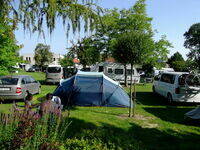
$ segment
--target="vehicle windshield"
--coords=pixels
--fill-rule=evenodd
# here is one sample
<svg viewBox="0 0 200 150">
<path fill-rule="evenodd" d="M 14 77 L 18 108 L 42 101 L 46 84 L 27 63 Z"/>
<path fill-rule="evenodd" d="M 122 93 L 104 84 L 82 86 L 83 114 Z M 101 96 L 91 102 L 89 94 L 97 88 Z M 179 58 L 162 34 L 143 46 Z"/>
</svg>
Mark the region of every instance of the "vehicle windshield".
<svg viewBox="0 0 200 150">
<path fill-rule="evenodd" d="M 1 78 L 0 81 L 0 85 L 17 85 L 18 81 L 18 78 Z"/>
<path fill-rule="evenodd" d="M 47 70 L 48 73 L 60 73 L 61 71 L 61 67 L 48 67 Z"/>
</svg>

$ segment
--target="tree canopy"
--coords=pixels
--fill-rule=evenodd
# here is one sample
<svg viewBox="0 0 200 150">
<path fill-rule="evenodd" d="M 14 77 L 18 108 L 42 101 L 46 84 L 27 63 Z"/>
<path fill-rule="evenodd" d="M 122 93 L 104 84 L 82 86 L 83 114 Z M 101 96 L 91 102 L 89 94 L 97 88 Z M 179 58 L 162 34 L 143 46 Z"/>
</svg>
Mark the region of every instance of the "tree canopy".
<svg viewBox="0 0 200 150">
<path fill-rule="evenodd" d="M 184 45 L 186 48 L 190 49 L 190 51 L 188 55 L 189 59 L 195 63 L 196 65 L 196 69 L 200 69 L 200 23 L 196 23 L 198 24 L 193 24 L 189 29 L 186 33 L 185 31 L 184 37 L 185 35 L 185 41 Z"/>
<path fill-rule="evenodd" d="M 20 60 L 18 56 L 19 56 L 19 52 L 20 46 L 19 47 L 16 43 L 16 40 L 11 26 L 6 22 L 0 22 L 0 74 L 6 74 L 11 71 L 12 71 L 14 65 L 15 67 Z"/>
<path fill-rule="evenodd" d="M 0 0 L 0 38 L 1 42 L 0 51 L 1 51 L 0 64 L 1 68 L 0 72 L 5 71 L 9 71 L 16 63 L 19 47 L 16 42 L 15 37 L 13 33 L 15 29 L 17 29 L 19 23 L 23 25 L 24 31 L 29 31 L 30 33 L 37 32 L 44 35 L 43 29 L 46 27 L 51 34 L 55 28 L 57 20 L 61 19 L 66 30 L 67 36 L 71 30 L 75 33 L 81 30 L 82 24 L 85 31 L 93 31 L 95 28 L 96 22 L 98 22 L 100 12 L 101 8 L 94 3 L 93 0 L 21 0 L 17 1 L 13 0 Z M 37 55 L 38 65 L 43 65 L 41 58 Z M 45 59 L 44 62 L 49 61 L 48 59 Z"/>
<path fill-rule="evenodd" d="M 63 25 L 66 26 L 66 31 L 69 32 L 71 28 L 73 32 L 80 31 L 81 25 L 81 23 L 84 23 L 84 27 L 85 31 L 89 30 L 93 31 L 100 12 L 100 7 L 96 5 L 93 1 L 94 0 L 19 0 L 17 4 L 14 0 L 0 0 L 2 8 L 0 8 L 0 12 L 4 12 L 0 15 L 8 15 L 9 17 L 12 21 L 15 26 L 18 23 L 22 23 L 24 28 L 24 30 L 28 30 L 31 32 L 39 31 L 39 33 L 43 33 L 43 28 L 46 27 L 48 28 L 50 33 L 55 29 L 55 24 L 56 26 L 57 19 L 62 19 Z"/>
<path fill-rule="evenodd" d="M 185 61 L 182 55 L 178 52 L 175 52 L 177 53 L 173 53 L 175 54 L 173 55 L 168 59 L 168 63 L 170 67 L 174 69 L 176 71 L 187 71 L 187 66 Z"/>
<path fill-rule="evenodd" d="M 72 57 L 76 57 L 81 61 L 79 62 L 83 65 L 84 69 L 87 65 L 91 65 L 97 63 L 95 62 L 99 62 L 100 58 L 99 44 L 98 43 L 97 45 L 98 41 L 95 41 L 92 37 L 88 37 L 86 38 L 82 38 L 84 39 L 80 40 L 69 49 L 69 55 Z"/>
<path fill-rule="evenodd" d="M 34 57 L 36 65 L 41 66 L 39 67 L 44 67 L 42 66 L 47 65 L 53 61 L 53 55 L 51 51 L 50 53 L 50 46 L 42 44 L 43 43 L 40 43 L 36 46 L 35 51 L 35 55 Z"/>
<path fill-rule="evenodd" d="M 121 34 L 125 32 L 135 31 L 139 31 L 146 32 L 150 34 L 153 34 L 152 30 L 151 23 L 152 18 L 148 17 L 146 13 L 146 7 L 145 0 L 139 0 L 129 9 L 124 9 L 120 10 L 116 9 L 109 10 L 105 10 L 104 14 L 101 17 L 101 21 L 98 25 L 95 31 L 96 31 L 94 37 L 100 41 L 101 41 L 103 46 L 102 49 L 103 53 L 104 51 L 105 56 L 108 55 L 109 57 L 111 51 L 111 47 L 110 47 L 115 39 Z"/>
<path fill-rule="evenodd" d="M 118 60 L 122 58 L 123 61 L 125 59 L 127 63 L 134 64 L 132 65 L 144 63 L 146 55 L 149 50 L 150 47 L 154 44 L 153 41 L 149 35 L 139 32 L 129 32 L 127 33 L 121 34 L 117 39 L 115 44 L 114 44 L 112 53 L 113 53 L 114 58 L 118 58 L 116 59 Z"/>
<path fill-rule="evenodd" d="M 73 58 L 68 55 L 65 55 L 64 58 L 59 61 L 60 65 L 64 67 L 74 66 L 72 65 L 74 65 Z"/>
</svg>

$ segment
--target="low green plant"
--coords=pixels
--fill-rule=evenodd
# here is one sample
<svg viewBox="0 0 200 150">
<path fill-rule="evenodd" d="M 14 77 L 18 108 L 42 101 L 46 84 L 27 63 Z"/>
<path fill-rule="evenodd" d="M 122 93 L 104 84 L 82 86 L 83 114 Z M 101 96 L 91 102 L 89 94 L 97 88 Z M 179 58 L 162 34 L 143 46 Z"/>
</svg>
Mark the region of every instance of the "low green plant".
<svg viewBox="0 0 200 150">
<path fill-rule="evenodd" d="M 49 150 L 53 149 L 51 150 L 61 149 L 59 148 L 63 146 L 63 144 L 66 139 L 65 137 L 67 129 L 70 124 L 69 120 L 68 122 L 68 117 L 66 116 L 59 117 L 59 116 L 53 114 L 49 114 L 45 116 L 41 117 L 36 113 L 32 113 L 22 112 L 24 113 L 19 112 L 15 112 L 11 114 L 3 114 L 3 112 L 0 116 L 0 149 L 16 149 L 33 150 L 37 149 L 44 150 L 48 149 Z"/>
</svg>

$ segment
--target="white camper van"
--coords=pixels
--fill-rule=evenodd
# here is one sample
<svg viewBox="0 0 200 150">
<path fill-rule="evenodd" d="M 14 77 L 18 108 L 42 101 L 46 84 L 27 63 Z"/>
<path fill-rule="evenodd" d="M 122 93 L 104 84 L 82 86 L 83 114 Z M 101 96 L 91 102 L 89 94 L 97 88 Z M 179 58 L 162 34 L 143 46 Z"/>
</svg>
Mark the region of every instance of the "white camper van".
<svg viewBox="0 0 200 150">
<path fill-rule="evenodd" d="M 53 83 L 53 84 L 61 82 L 59 81 L 64 78 L 64 72 L 63 67 L 60 66 L 62 65 L 49 65 L 46 70 L 46 83 Z"/>
<path fill-rule="evenodd" d="M 165 97 L 168 101 L 170 103 L 174 101 L 179 102 L 185 102 L 200 103 L 200 77 L 199 75 L 195 75 L 183 72 L 164 72 L 160 74 L 156 76 L 155 75 L 153 86 L 153 92 Z"/>
<path fill-rule="evenodd" d="M 104 74 L 112 79 L 121 83 L 124 83 L 125 76 L 125 72 L 124 65 L 123 65 L 119 63 L 114 63 L 106 62 L 102 62 L 104 63 L 100 63 L 91 67 L 91 71 L 99 72 L 103 72 Z M 133 82 L 138 83 L 140 82 L 140 76 L 136 69 L 137 68 L 133 68 L 133 73 L 132 80 Z M 129 84 L 131 81 L 131 66 L 129 65 L 127 65 L 127 80 Z"/>
</svg>

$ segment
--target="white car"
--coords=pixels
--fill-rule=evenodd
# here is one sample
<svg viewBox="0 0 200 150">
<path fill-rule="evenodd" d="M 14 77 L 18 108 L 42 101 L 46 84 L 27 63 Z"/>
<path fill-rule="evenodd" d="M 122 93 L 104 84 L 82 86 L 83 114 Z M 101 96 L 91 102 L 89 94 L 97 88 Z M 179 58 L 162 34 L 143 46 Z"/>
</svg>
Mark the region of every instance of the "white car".
<svg viewBox="0 0 200 150">
<path fill-rule="evenodd" d="M 197 83 L 193 81 L 195 77 L 188 74 L 190 73 L 182 72 L 165 72 L 155 76 L 153 84 L 153 92 L 165 97 L 168 101 L 170 103 L 174 101 L 179 102 L 185 102 L 200 103 L 200 87 L 199 80 L 198 78 L 198 83 L 194 85 L 192 82 Z M 188 79 L 188 85 L 187 82 L 186 82 Z"/>
</svg>

